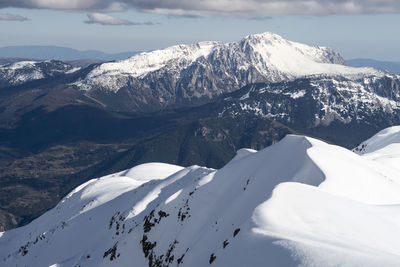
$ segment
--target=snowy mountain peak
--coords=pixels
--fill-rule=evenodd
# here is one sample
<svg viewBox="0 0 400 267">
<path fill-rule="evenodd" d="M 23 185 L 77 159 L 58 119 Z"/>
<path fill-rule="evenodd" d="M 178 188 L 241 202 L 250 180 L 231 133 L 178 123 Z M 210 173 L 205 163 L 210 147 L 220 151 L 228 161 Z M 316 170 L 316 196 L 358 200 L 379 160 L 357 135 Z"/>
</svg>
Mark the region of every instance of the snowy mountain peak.
<svg viewBox="0 0 400 267">
<path fill-rule="evenodd" d="M 264 42 L 289 42 L 281 36 L 277 34 L 270 32 L 265 32 L 263 33 L 253 34 L 245 36 L 243 40 L 244 42 L 244 40 L 255 43 L 263 41 Z"/>
<path fill-rule="evenodd" d="M 329 63 L 336 64 L 345 65 L 345 60 L 341 57 L 339 53 L 328 47 L 315 46 L 311 46 L 304 44 L 287 40 L 281 36 L 270 32 L 264 32 L 266 33 L 255 34 L 246 36 L 241 42 L 244 43 L 248 43 L 254 46 L 261 46 L 257 49 L 261 50 L 265 50 L 267 53 L 271 48 L 272 45 L 283 51 L 282 52 L 283 54 L 286 50 L 291 48 L 317 62 L 322 63 Z M 282 55 L 282 59 L 289 56 Z M 272 54 L 271 52 L 265 56 L 267 57 Z"/>
<path fill-rule="evenodd" d="M 134 262 L 136 266 L 265 266 L 398 266 L 400 262 L 400 230 L 399 226 L 400 182 L 399 171 L 382 161 L 378 162 L 368 157 L 358 155 L 346 149 L 303 136 L 289 135 L 278 143 L 258 152 L 251 150 L 240 150 L 237 158 L 221 169 L 216 170 L 194 166 L 185 168 L 173 165 L 154 163 L 141 165 L 125 171 L 92 180 L 78 187 L 63 199 L 57 206 L 26 226 L 0 234 L 0 266 L 129 266 Z"/>
<path fill-rule="evenodd" d="M 384 76 L 384 72 L 368 68 L 353 68 L 344 66 L 345 62 L 341 56 L 330 48 L 311 46 L 287 40 L 278 35 L 267 32 L 247 36 L 239 42 L 230 43 L 214 42 L 202 42 L 190 45 L 176 45 L 165 49 L 142 53 L 125 60 L 102 64 L 93 70 L 84 78 L 72 84 L 80 89 L 88 91 L 92 90 L 117 92 L 121 89 L 128 91 L 133 91 L 143 97 L 148 97 L 146 92 L 141 92 L 141 88 L 145 88 L 157 84 L 157 97 L 164 106 L 172 101 L 181 102 L 209 99 L 216 95 L 236 90 L 245 85 L 257 82 L 275 82 L 307 76 L 324 74 L 329 75 L 358 76 L 373 75 Z"/>
</svg>

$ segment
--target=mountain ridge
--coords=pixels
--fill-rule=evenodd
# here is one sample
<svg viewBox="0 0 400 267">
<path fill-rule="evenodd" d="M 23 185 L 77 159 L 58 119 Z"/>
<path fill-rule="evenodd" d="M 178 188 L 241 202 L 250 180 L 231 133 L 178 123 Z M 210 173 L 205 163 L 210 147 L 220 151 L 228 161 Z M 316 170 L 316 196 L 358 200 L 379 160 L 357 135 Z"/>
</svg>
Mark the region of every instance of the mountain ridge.
<svg viewBox="0 0 400 267">
<path fill-rule="evenodd" d="M 25 227 L 6 232 L 0 233 L 0 259 L 5 267 L 23 264 L 69 266 L 73 265 L 102 266 L 119 266 L 135 263 L 140 266 L 173 266 L 180 265 L 201 266 L 208 265 L 225 266 L 270 264 L 276 266 L 335 266 L 344 264 L 368 266 L 397 265 L 400 261 L 398 254 L 398 210 L 400 183 L 398 171 L 383 161 L 377 162 L 373 159 L 358 155 L 346 149 L 304 136 L 288 135 L 279 142 L 260 151 L 248 150 L 219 170 L 195 166 L 184 168 L 177 166 L 155 163 L 144 164 L 121 172 L 91 180 L 75 188 L 53 209 Z"/>
</svg>

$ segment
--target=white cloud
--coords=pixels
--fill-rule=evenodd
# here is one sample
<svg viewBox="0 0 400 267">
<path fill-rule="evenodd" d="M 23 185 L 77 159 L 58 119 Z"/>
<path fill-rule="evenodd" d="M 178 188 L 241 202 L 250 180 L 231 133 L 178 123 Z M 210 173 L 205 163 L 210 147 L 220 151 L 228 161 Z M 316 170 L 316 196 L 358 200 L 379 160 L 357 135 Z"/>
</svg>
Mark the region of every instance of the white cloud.
<svg viewBox="0 0 400 267">
<path fill-rule="evenodd" d="M 119 11 L 131 8 L 147 12 L 162 14 L 184 16 L 208 16 L 223 15 L 228 16 L 251 17 L 274 15 L 318 15 L 341 14 L 359 14 L 382 13 L 400 13 L 400 0 L 121 0 L 117 1 L 113 0 L 1 0 L 0 7 L 42 8 L 98 12 Z"/>
<path fill-rule="evenodd" d="M 119 3 L 117 1 L 109 0 L 1 0 L 0 7 L 9 7 L 24 8 L 47 9 L 71 10 L 75 10 L 79 11 L 84 10 L 103 9 L 107 9 L 115 3 Z"/>
<path fill-rule="evenodd" d="M 162 14 L 183 15 L 204 16 L 220 15 L 246 17 L 255 17 L 265 15 L 319 15 L 342 14 L 359 14 L 382 13 L 400 13 L 400 1 L 396 0 L 205 0 L 201 1 L 171 0 L 148 1 L 142 0 L 132 0 L 131 3 L 148 12 L 152 12 Z"/>
<path fill-rule="evenodd" d="M 18 15 L 6 13 L 0 13 L 0 21 L 24 21 L 28 20 L 28 18 Z"/>
<path fill-rule="evenodd" d="M 89 13 L 88 16 L 88 20 L 84 23 L 91 24 L 111 25 L 117 26 L 115 25 L 154 25 L 154 23 L 150 22 L 131 22 L 133 21 L 119 19 L 109 15 L 101 13 Z"/>
</svg>

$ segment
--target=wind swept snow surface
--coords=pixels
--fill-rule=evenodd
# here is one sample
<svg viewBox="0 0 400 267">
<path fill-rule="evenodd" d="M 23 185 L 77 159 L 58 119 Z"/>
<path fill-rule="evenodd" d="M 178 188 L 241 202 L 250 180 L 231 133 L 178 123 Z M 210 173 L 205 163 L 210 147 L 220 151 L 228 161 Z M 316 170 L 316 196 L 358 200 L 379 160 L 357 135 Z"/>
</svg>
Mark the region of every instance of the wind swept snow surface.
<svg viewBox="0 0 400 267">
<path fill-rule="evenodd" d="M 0 234 L 0 266 L 218 266 L 400 266 L 400 177 L 398 169 L 383 161 L 379 162 L 367 155 L 361 156 L 341 147 L 330 145 L 318 140 L 302 136 L 288 135 L 282 141 L 258 152 L 246 149 L 240 150 L 235 158 L 220 170 L 216 170 L 195 166 L 185 168 L 177 166 L 157 163 L 143 164 L 126 171 L 92 180 L 76 188 L 53 209 L 26 226 Z M 393 153 L 392 158 L 399 157 L 399 153 Z"/>
<path fill-rule="evenodd" d="M 354 151 L 360 154 L 368 154 L 366 153 L 376 152 L 376 151 L 384 148 L 390 145 L 395 145 L 400 143 L 400 126 L 394 126 L 385 129 L 381 131 L 369 139 L 361 143 L 358 147 L 354 149 Z"/>
<path fill-rule="evenodd" d="M 383 130 L 364 142 L 354 149 L 354 151 L 377 162 L 379 162 L 385 165 L 390 165 L 400 171 L 400 126 L 394 126 Z"/>
</svg>

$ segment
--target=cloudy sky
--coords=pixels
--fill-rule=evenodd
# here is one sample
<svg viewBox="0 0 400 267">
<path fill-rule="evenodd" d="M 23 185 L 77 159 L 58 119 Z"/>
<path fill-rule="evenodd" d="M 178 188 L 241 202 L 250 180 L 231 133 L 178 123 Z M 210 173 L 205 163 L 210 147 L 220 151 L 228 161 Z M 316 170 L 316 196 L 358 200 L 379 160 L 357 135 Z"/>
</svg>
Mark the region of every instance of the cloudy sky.
<svg viewBox="0 0 400 267">
<path fill-rule="evenodd" d="M 329 46 L 337 50 L 346 58 L 364 57 L 385 60 L 400 61 L 400 36 L 399 32 L 400 20 L 400 0 L 394 0 L 182 0 L 123 0 L 119 1 L 109 0 L 0 0 L 0 47 L 12 45 L 54 45 L 70 47 L 81 50 L 94 49 L 109 52 L 136 51 L 145 51 L 160 48 L 179 43 L 190 43 L 205 40 L 236 41 L 249 34 L 269 31 L 279 34 L 288 39 L 314 45 Z"/>
</svg>

